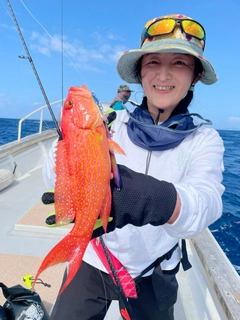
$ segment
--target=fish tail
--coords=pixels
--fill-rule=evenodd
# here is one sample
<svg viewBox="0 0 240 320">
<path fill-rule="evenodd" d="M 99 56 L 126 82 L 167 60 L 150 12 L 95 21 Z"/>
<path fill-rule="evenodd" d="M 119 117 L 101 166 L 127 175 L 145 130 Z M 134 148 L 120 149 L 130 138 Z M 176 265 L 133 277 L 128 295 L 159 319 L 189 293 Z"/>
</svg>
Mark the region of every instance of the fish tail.
<svg viewBox="0 0 240 320">
<path fill-rule="evenodd" d="M 54 247 L 47 255 L 42 262 L 39 268 L 35 277 L 34 276 L 33 289 L 39 276 L 43 271 L 49 267 L 56 265 L 60 263 L 67 262 L 69 263 L 68 271 L 68 275 L 66 280 L 59 294 L 61 294 L 73 278 L 81 264 L 84 253 L 88 242 L 80 237 L 72 236 L 71 232 L 67 235 L 57 244 Z M 71 248 L 71 250 L 68 249 Z"/>
<path fill-rule="evenodd" d="M 59 295 L 63 294 L 62 293 L 66 288 L 72 280 L 77 272 L 81 264 L 83 256 L 83 253 L 81 256 L 77 256 L 75 260 L 70 261 L 68 265 L 67 276 L 67 277 L 60 290 Z"/>
<path fill-rule="evenodd" d="M 71 242 L 72 249 L 72 254 L 70 260 L 68 264 L 67 277 L 59 293 L 60 296 L 62 293 L 72 280 L 76 274 L 82 262 L 82 259 L 85 251 L 90 240 L 90 238 L 88 242 L 85 237 L 84 239 L 74 237 L 74 238 Z M 78 244 L 81 243 L 81 246 Z"/>
</svg>

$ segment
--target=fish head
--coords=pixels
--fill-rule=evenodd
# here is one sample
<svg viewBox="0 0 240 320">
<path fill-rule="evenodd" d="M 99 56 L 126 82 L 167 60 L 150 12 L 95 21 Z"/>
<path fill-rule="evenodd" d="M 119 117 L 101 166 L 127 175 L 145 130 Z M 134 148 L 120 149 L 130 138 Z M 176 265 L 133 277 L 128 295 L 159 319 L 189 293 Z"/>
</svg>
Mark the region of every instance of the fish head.
<svg viewBox="0 0 240 320">
<path fill-rule="evenodd" d="M 80 87 L 75 86 L 70 88 L 68 92 L 68 95 L 63 105 L 62 111 L 61 126 L 62 131 L 70 126 L 77 127 L 81 129 L 89 129 L 97 127 L 103 124 L 102 114 L 99 108 L 94 101 L 91 91 L 84 85 Z"/>
</svg>

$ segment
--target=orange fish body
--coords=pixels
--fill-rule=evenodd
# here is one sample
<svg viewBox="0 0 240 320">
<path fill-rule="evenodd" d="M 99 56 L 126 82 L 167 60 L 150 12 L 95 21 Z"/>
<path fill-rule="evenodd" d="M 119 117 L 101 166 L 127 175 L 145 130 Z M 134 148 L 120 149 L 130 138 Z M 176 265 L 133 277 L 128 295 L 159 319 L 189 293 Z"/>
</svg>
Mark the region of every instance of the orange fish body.
<svg viewBox="0 0 240 320">
<path fill-rule="evenodd" d="M 91 92 L 84 86 L 81 87 L 71 87 L 63 107 L 61 123 L 61 127 L 63 139 L 58 141 L 56 155 L 55 209 L 56 213 L 56 224 L 61 225 L 66 224 L 76 219 L 72 229 L 46 256 L 37 272 L 35 279 L 48 267 L 64 262 L 68 262 L 68 275 L 60 293 L 64 290 L 73 278 L 81 264 L 84 253 L 91 238 L 95 223 L 100 215 L 105 231 L 106 229 L 111 207 L 111 192 L 110 188 L 111 170 L 110 150 L 120 153 L 125 153 L 116 143 L 109 139 L 107 130 L 100 111 L 98 107 L 93 100 Z"/>
</svg>

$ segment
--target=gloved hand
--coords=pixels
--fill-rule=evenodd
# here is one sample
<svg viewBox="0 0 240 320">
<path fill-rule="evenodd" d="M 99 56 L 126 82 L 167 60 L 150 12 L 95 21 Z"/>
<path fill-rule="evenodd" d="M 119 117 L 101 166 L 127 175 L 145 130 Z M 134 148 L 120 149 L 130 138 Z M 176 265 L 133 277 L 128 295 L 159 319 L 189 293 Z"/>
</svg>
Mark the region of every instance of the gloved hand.
<svg viewBox="0 0 240 320">
<path fill-rule="evenodd" d="M 43 204 L 48 205 L 53 204 L 54 202 L 54 190 L 50 190 L 46 192 L 42 195 L 42 196 L 41 200 Z M 45 221 L 46 226 L 51 227 L 56 227 L 56 216 L 55 212 L 51 212 L 47 217 Z M 97 219 L 96 223 L 95 224 L 94 229 L 96 229 L 102 226 L 102 222 L 101 219 Z M 108 222 L 112 221 L 112 217 L 109 217 Z M 74 222 L 74 221 L 75 220 L 71 221 Z M 1 320 L 1 317 L 0 319 Z"/>
<path fill-rule="evenodd" d="M 155 226 L 164 225 L 170 218 L 174 211 L 177 199 L 177 193 L 173 184 L 165 181 L 160 181 L 150 176 L 136 172 L 122 165 L 118 165 L 122 181 L 122 186 L 121 191 L 117 189 L 113 181 L 111 181 L 112 197 L 111 217 L 113 217 L 112 221 L 108 223 L 107 229 L 107 233 L 112 231 L 116 228 L 121 228 L 128 224 L 131 224 L 139 227 L 148 224 Z M 104 234 L 103 227 L 94 230 L 92 238 L 94 238 Z"/>
<path fill-rule="evenodd" d="M 43 194 L 41 199 L 42 203 L 46 205 L 53 204 L 54 202 L 54 190 L 49 190 Z"/>
<path fill-rule="evenodd" d="M 118 190 L 113 181 L 111 181 L 112 199 L 112 203 L 111 214 L 112 220 L 108 222 L 107 233 L 112 231 L 116 228 L 121 228 L 128 224 L 131 224 L 139 227 L 148 224 L 155 226 L 164 225 L 170 218 L 174 211 L 177 199 L 177 193 L 173 184 L 165 181 L 161 181 L 147 175 L 140 173 L 138 173 L 122 165 L 118 165 L 120 176 L 121 174 L 122 186 L 121 190 Z M 42 199 L 43 203 L 48 204 L 54 202 L 54 194 L 51 192 L 47 192 L 43 194 Z M 98 225 L 97 229 L 93 230 L 93 238 L 97 237 L 105 233 L 102 227 Z"/>
</svg>

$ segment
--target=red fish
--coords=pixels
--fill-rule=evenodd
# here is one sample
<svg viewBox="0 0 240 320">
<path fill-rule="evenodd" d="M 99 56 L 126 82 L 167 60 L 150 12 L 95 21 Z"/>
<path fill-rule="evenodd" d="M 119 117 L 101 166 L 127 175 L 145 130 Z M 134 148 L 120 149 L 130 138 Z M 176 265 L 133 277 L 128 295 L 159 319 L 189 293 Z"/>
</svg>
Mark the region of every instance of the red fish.
<svg viewBox="0 0 240 320">
<path fill-rule="evenodd" d="M 72 87 L 69 89 L 68 96 L 64 102 L 61 122 L 62 140 L 58 141 L 56 155 L 55 209 L 56 213 L 56 224 L 61 225 L 66 224 L 76 219 L 72 229 L 46 256 L 37 272 L 35 279 L 48 267 L 64 262 L 68 262 L 68 276 L 60 292 L 61 294 L 73 278 L 81 264 L 84 253 L 91 238 L 95 223 L 100 215 L 104 229 L 106 230 L 111 207 L 111 199 L 110 180 L 112 176 L 111 161 L 110 154 L 114 152 L 124 154 L 124 152 L 119 145 L 110 139 L 101 112 L 95 103 L 91 93 L 85 85 L 81 87 Z"/>
</svg>

